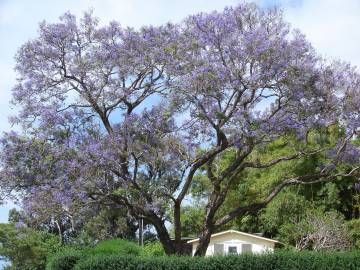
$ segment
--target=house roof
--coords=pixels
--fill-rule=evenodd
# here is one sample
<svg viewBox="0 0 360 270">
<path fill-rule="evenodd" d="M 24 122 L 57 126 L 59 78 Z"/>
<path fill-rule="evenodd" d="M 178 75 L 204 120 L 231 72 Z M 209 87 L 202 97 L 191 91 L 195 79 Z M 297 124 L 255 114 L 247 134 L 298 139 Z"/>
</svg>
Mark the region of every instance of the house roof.
<svg viewBox="0 0 360 270">
<path fill-rule="evenodd" d="M 227 234 L 236 234 L 244 236 L 246 236 L 271 242 L 275 243 L 279 243 L 279 241 L 271 239 L 256 235 L 242 232 L 240 231 L 232 230 L 228 230 L 226 231 L 225 231 L 217 233 L 211 235 L 211 238 L 218 237 L 216 236 L 221 236 Z M 199 241 L 200 239 L 201 238 L 198 238 L 191 240 L 186 243 L 194 243 Z"/>
<path fill-rule="evenodd" d="M 195 239 L 194 237 L 181 237 L 181 241 L 187 241 Z M 173 241 L 176 239 L 173 237 L 172 237 L 169 239 Z"/>
</svg>

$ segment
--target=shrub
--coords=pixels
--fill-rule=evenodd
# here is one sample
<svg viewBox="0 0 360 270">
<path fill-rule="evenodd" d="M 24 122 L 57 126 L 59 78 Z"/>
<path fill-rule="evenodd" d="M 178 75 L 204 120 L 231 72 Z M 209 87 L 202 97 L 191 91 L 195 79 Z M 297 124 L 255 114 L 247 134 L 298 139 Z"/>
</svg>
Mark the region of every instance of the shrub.
<svg viewBox="0 0 360 270">
<path fill-rule="evenodd" d="M 358 249 L 360 248 L 360 219 L 352 219 L 347 223 L 349 230 L 351 240 L 353 247 L 354 247 Z"/>
<path fill-rule="evenodd" d="M 140 255 L 141 248 L 135 243 L 130 241 L 119 239 L 113 239 L 111 240 L 107 240 L 100 242 L 94 247 L 89 247 L 78 249 L 74 246 L 68 247 L 64 247 L 63 250 L 57 253 L 53 256 L 48 259 L 46 270 L 71 270 L 78 261 L 95 256 L 99 258 L 102 257 L 106 257 L 111 255 L 118 256 Z"/>
<path fill-rule="evenodd" d="M 152 242 L 145 244 L 145 245 L 142 249 L 140 255 L 144 257 L 163 256 L 165 256 L 165 252 L 160 242 Z"/>
<path fill-rule="evenodd" d="M 139 247 L 135 242 L 127 241 L 129 240 L 117 239 L 110 239 L 112 240 L 107 240 L 99 242 L 95 247 L 87 250 L 87 254 L 88 253 L 92 255 L 101 254 L 105 254 L 130 255 L 139 255 L 141 251 L 141 247 Z"/>
<path fill-rule="evenodd" d="M 46 266 L 46 270 L 71 270 L 80 259 L 85 258 L 86 258 L 86 254 L 84 251 L 72 249 L 69 249 L 62 252 L 56 253 L 54 256 L 50 257 Z"/>
<path fill-rule="evenodd" d="M 257 255 L 223 256 L 204 258 L 180 257 L 145 257 L 106 255 L 101 255 L 93 256 L 81 261 L 75 266 L 74 270 L 150 270 L 161 269 L 172 270 L 266 270 L 337 270 L 351 270 L 360 269 L 360 253 L 347 253 L 335 252 L 327 253 L 305 252 L 277 252 L 273 254 Z"/>
</svg>

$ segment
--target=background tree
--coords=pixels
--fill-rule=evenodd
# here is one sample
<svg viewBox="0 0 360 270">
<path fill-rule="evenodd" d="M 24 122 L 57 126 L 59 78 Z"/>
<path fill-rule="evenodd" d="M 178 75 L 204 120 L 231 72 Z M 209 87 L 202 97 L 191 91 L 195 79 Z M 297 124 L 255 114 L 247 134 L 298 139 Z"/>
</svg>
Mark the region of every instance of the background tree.
<svg viewBox="0 0 360 270">
<path fill-rule="evenodd" d="M 41 204 L 36 207 L 23 209 L 20 211 L 13 209 L 9 211 L 9 222 L 15 224 L 20 223 L 29 228 L 39 231 L 47 232 L 57 235 L 60 243 L 65 244 L 93 245 L 99 241 L 112 238 L 120 238 L 132 240 L 136 238 L 136 232 L 138 229 L 138 221 L 131 217 L 123 207 L 114 208 L 110 208 L 103 205 L 100 207 L 93 204 L 85 208 L 68 209 L 64 215 L 60 215 L 55 212 L 58 208 L 50 207 L 52 202 L 46 208 L 41 206 Z M 68 214 L 72 212 L 72 216 Z"/>
<path fill-rule="evenodd" d="M 136 238 L 136 232 L 138 229 L 138 222 L 121 209 L 112 208 L 108 209 L 105 208 L 96 215 L 91 218 L 90 215 L 84 221 L 76 236 L 75 241 L 93 244 L 101 240 L 116 238 L 120 238 L 124 239 L 133 240 Z"/>
<path fill-rule="evenodd" d="M 38 38 L 24 44 L 17 54 L 18 83 L 13 90 L 13 102 L 21 109 L 13 121 L 22 126 L 22 132 L 5 134 L 2 140 L 2 162 L 1 190 L 4 195 L 17 194 L 26 205 L 46 192 L 56 195 L 64 204 L 91 201 L 103 205 L 126 208 L 135 219 L 142 217 L 155 228 L 166 253 L 173 254 L 180 250 L 182 230 L 181 213 L 184 199 L 188 197 L 194 179 L 202 175 L 208 179 L 209 188 L 198 248 L 195 255 L 204 255 L 212 233 L 239 217 L 262 209 L 276 197 L 284 187 L 295 185 L 310 185 L 350 177 L 358 171 L 358 151 L 352 142 L 359 128 L 359 75 L 350 65 L 339 62 L 329 63 L 321 59 L 299 31 L 291 31 L 278 10 L 262 10 L 253 4 L 244 4 L 234 8 L 228 8 L 221 12 L 203 13 L 191 16 L 178 25 L 169 24 L 158 27 L 144 27 L 139 30 L 122 28 L 116 21 L 102 27 L 91 14 L 86 14 L 78 23 L 73 15 L 65 13 L 56 24 L 41 23 Z M 277 165 L 280 173 L 268 177 L 257 194 L 256 200 L 249 201 L 246 177 L 251 174 Z M 305 175 L 288 175 L 282 164 L 301 159 L 311 160 L 314 155 L 321 155 L 320 161 Z M 334 124 L 341 135 L 337 141 L 326 146 L 315 143 L 319 130 L 329 128 Z M 232 189 L 244 181 L 243 197 L 239 197 L 228 211 L 222 211 Z M 278 151 L 275 156 L 261 156 L 261 150 L 279 142 L 289 151 Z M 171 241 L 166 223 L 172 219 L 175 241 Z"/>
<path fill-rule="evenodd" d="M 8 224 L 0 224 L 0 256 L 8 260 L 12 264 L 5 269 L 22 269 L 27 270 L 38 269 L 40 270 L 45 269 L 46 258 L 60 249 L 60 245 L 56 236 L 45 232 L 39 231 L 29 228 L 17 226 L 16 228 L 12 223 Z"/>
<path fill-rule="evenodd" d="M 294 226 L 293 236 L 296 242 L 296 246 L 297 250 L 312 249 L 316 251 L 337 250 L 346 250 L 350 248 L 350 243 L 348 229 L 340 216 L 334 212 L 328 212 L 324 214 L 321 212 L 312 211 L 307 213 L 304 218 Z"/>
<path fill-rule="evenodd" d="M 238 217 L 221 229 L 237 229 L 243 231 L 255 233 L 261 233 L 265 236 L 279 239 L 282 243 L 290 245 L 295 245 L 293 238 L 293 232 L 289 228 L 293 228 L 297 222 L 303 219 L 308 211 L 312 211 L 318 209 L 323 212 L 336 212 L 339 216 L 344 216 L 346 220 L 351 220 L 351 230 L 355 240 L 357 235 L 356 216 L 357 208 L 356 203 L 357 191 L 353 184 L 358 180 L 353 177 L 347 177 L 331 183 L 321 184 L 313 184 L 309 187 L 303 186 L 289 187 L 275 198 L 265 209 Z M 319 164 L 323 163 L 323 154 L 311 155 L 311 158 L 305 157 L 260 170 L 245 171 L 238 179 L 234 181 L 234 185 L 229 192 L 226 200 L 219 210 L 220 213 L 226 213 L 232 209 L 241 199 L 245 199 L 249 202 L 256 200 L 261 195 L 260 191 L 268 189 L 265 185 L 269 183 L 269 178 L 275 179 L 285 172 L 287 175 L 302 176 L 314 171 Z M 293 140 L 293 144 L 302 143 L 287 136 L 257 151 L 255 155 L 263 158 L 272 159 L 279 155 L 290 155 L 292 150 L 285 142 Z M 195 179 L 191 191 L 194 199 L 205 201 L 211 189 L 210 180 L 201 174 Z M 338 141 L 341 134 L 337 134 L 337 129 L 333 126 L 326 131 L 322 131 L 321 140 L 317 135 L 314 143 L 323 145 L 321 147 L 329 147 L 329 144 Z M 345 170 L 352 166 L 349 164 L 342 168 Z M 197 219 L 193 218 L 193 224 L 197 224 Z M 221 161 L 228 165 L 229 160 Z M 198 206 L 198 202 L 193 204 Z"/>
</svg>

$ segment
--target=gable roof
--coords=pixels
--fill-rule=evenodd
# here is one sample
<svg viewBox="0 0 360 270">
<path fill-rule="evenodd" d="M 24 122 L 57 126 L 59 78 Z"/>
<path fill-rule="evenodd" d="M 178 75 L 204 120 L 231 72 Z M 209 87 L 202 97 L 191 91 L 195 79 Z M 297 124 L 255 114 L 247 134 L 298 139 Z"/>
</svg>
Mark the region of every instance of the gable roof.
<svg viewBox="0 0 360 270">
<path fill-rule="evenodd" d="M 234 230 L 229 230 L 225 231 L 217 233 L 211 235 L 211 238 L 218 237 L 216 236 L 221 236 L 227 234 L 235 234 L 239 235 L 246 236 L 267 241 L 274 243 L 279 243 L 279 241 L 271 239 L 256 235 L 243 232 Z M 196 238 L 196 239 L 191 240 L 186 243 L 193 243 L 198 242 L 200 238 Z"/>
</svg>

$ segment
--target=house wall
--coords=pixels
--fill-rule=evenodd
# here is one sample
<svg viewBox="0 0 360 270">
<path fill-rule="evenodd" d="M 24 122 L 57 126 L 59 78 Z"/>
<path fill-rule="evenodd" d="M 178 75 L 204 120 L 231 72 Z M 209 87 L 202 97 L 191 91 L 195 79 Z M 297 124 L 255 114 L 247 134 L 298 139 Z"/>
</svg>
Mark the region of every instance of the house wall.
<svg viewBox="0 0 360 270">
<path fill-rule="evenodd" d="M 241 253 L 242 244 L 252 244 L 252 253 L 256 254 L 260 254 L 266 252 L 273 252 L 275 243 L 257 238 L 249 236 L 232 233 L 227 234 L 214 237 L 211 239 L 207 250 L 205 256 L 210 256 L 214 255 L 214 244 L 224 244 L 224 253 L 226 256 L 229 246 L 236 246 L 237 248 L 238 254 L 242 254 Z M 193 247 L 192 254 L 194 254 L 198 243 L 193 243 Z"/>
</svg>

